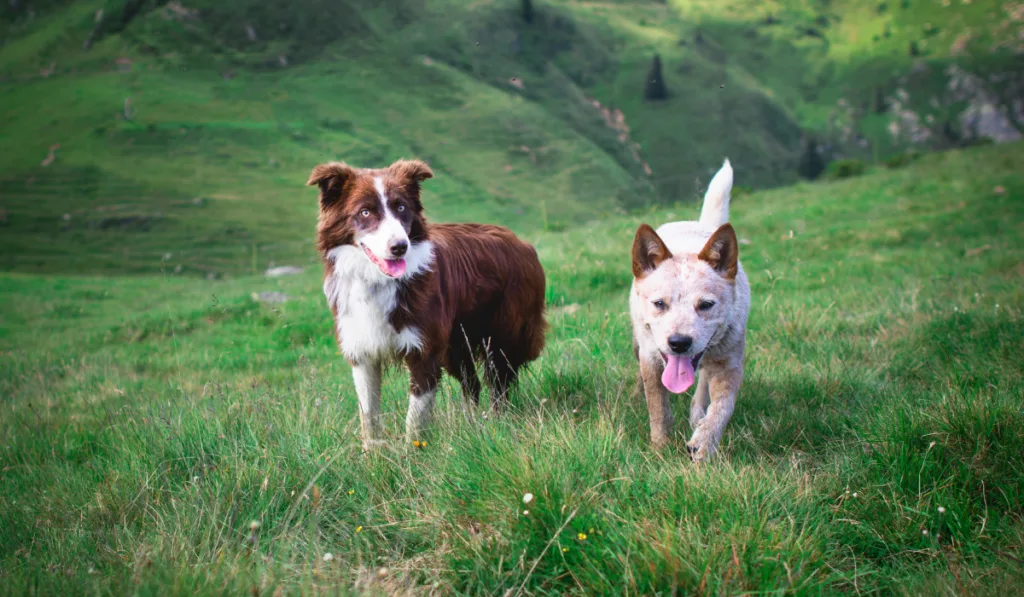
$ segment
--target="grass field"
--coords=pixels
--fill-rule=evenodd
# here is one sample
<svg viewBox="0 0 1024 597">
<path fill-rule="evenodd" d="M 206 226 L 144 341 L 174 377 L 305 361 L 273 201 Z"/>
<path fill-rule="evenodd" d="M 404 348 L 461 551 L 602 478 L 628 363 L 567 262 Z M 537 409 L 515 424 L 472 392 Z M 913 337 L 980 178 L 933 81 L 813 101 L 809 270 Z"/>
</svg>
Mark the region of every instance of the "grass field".
<svg viewBox="0 0 1024 597">
<path fill-rule="evenodd" d="M 634 381 L 626 308 L 630 245 L 636 225 L 695 215 L 693 203 L 670 205 L 641 214 L 607 218 L 563 231 L 520 230 L 538 249 L 549 278 L 549 347 L 523 381 L 512 412 L 497 418 L 466 411 L 449 382 L 439 402 L 435 434 L 423 450 L 400 446 L 406 376 L 395 372 L 385 385 L 386 430 L 393 448 L 362 455 L 354 394 L 348 368 L 334 346 L 316 266 L 293 278 L 226 277 L 0 274 L 0 594 L 533 594 L 1008 595 L 1024 589 L 1024 284 L 1024 152 L 1019 144 L 928 155 L 900 170 L 877 169 L 859 178 L 739 195 L 732 210 L 753 292 L 746 379 L 718 461 L 696 468 L 684 455 L 685 423 L 679 425 L 676 446 L 658 455 L 648 448 L 645 404 L 630 394 Z M 257 302 L 252 293 L 281 291 L 291 298 L 278 306 Z M 676 401 L 677 420 L 686 421 L 687 397 Z M 734 160 L 739 186 L 744 182 L 744 163 Z M 442 174 L 429 185 L 451 185 Z"/>
<path fill-rule="evenodd" d="M 910 157 L 915 151 L 962 145 L 946 137 L 970 102 L 985 95 L 1010 119 L 1020 118 L 1022 4 L 963 0 L 535 0 L 528 23 L 517 0 L 296 0 L 285 4 L 253 0 L 13 0 L 0 7 L 0 595 L 388 594 L 585 595 L 1004 595 L 1024 592 L 1024 149 L 1018 143 Z M 424 158 L 436 173 L 423 190 L 433 220 L 505 223 L 537 247 L 548 276 L 549 347 L 523 380 L 512 411 L 497 418 L 466 410 L 450 382 L 439 401 L 435 433 L 423 450 L 400 446 L 407 380 L 397 371 L 386 381 L 384 405 L 390 449 L 363 455 L 350 371 L 334 345 L 313 246 L 316 192 L 302 185 L 315 163 L 337 159 L 375 167 L 400 157 Z M 746 379 L 718 461 L 697 468 L 684 455 L 686 396 L 677 400 L 677 444 L 659 455 L 648 448 L 645 404 L 635 395 L 626 302 L 630 246 L 637 224 L 695 217 L 702 189 L 726 156 L 738 173 L 732 211 L 753 293 Z M 798 184 L 797 164 L 807 135 L 869 167 L 864 177 Z M 667 99 L 646 101 L 642 93 L 654 54 L 662 61 Z M 909 110 L 931 137 L 915 146 L 891 129 Z M 985 93 L 965 99 L 951 72 L 969 72 Z M 272 265 L 304 266 L 296 277 L 262 277 Z M 910 163 L 890 169 L 881 164 L 898 153 Z M 270 291 L 287 295 L 281 304 L 259 299 Z"/>
</svg>

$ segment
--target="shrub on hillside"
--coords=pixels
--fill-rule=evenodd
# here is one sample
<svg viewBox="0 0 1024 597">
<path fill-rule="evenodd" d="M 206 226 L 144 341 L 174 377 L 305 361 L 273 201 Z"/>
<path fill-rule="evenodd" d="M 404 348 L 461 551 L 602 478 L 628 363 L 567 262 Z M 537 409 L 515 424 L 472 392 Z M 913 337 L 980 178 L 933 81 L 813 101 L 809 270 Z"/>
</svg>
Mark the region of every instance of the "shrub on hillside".
<svg viewBox="0 0 1024 597">
<path fill-rule="evenodd" d="M 848 158 L 832 162 L 828 167 L 828 177 L 834 179 L 842 179 L 855 177 L 864 174 L 866 170 L 866 165 L 863 161 L 853 158 Z"/>
<path fill-rule="evenodd" d="M 521 0 L 521 11 L 523 20 L 528 24 L 533 22 L 533 5 L 532 0 Z"/>
<path fill-rule="evenodd" d="M 732 199 L 751 195 L 755 191 L 752 187 L 740 185 L 734 185 L 731 190 L 730 194 Z"/>
<path fill-rule="evenodd" d="M 908 165 L 920 157 L 920 153 L 913 151 L 909 151 L 907 152 L 901 153 L 890 157 L 886 162 L 886 166 L 890 169 L 898 169 Z"/>
<path fill-rule="evenodd" d="M 645 81 L 644 94 L 644 98 L 648 100 L 662 100 L 667 98 L 668 94 L 664 83 L 660 56 L 655 54 L 650 71 Z"/>
<path fill-rule="evenodd" d="M 981 136 L 979 137 L 971 137 L 962 142 L 962 147 L 977 147 L 995 145 L 996 141 L 992 138 L 987 136 Z"/>
<path fill-rule="evenodd" d="M 887 112 L 889 108 L 889 103 L 885 91 L 880 87 L 876 88 L 873 103 L 873 111 L 878 114 L 882 114 Z"/>
<path fill-rule="evenodd" d="M 801 177 L 811 180 L 817 179 L 826 168 L 826 162 L 821 154 L 818 142 L 814 137 L 810 136 L 804 139 L 803 148 L 798 166 L 798 172 Z"/>
</svg>

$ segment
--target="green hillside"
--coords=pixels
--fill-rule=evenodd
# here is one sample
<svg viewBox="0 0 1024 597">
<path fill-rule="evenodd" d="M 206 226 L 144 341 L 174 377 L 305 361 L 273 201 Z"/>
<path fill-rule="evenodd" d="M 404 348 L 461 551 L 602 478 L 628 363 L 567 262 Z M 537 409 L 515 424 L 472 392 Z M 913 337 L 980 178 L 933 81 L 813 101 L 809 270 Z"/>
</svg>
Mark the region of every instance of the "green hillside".
<svg viewBox="0 0 1024 597">
<path fill-rule="evenodd" d="M 1024 587 L 1024 414 L 1021 410 L 1024 310 L 1024 153 L 1020 143 L 929 155 L 903 169 L 880 168 L 854 180 L 801 185 L 736 197 L 732 211 L 753 293 L 745 384 L 724 439 L 722 461 L 695 468 L 684 450 L 686 399 L 676 400 L 677 445 L 658 455 L 648 448 L 645 404 L 630 393 L 635 377 L 626 312 L 630 245 L 636 226 L 695 215 L 696 206 L 687 202 L 555 232 L 531 233 L 548 276 L 551 330 L 546 351 L 525 378 L 511 412 L 499 417 L 465 416 L 450 379 L 439 400 L 436 433 L 425 449 L 360 454 L 356 405 L 349 368 L 337 354 L 317 272 L 282 278 L 243 276 L 213 281 L 175 275 L 118 277 L 0 273 L 0 593 L 24 595 L 405 594 L 1008 595 Z M 404 419 L 405 374 L 393 373 L 384 386 L 385 431 L 396 442 Z M 284 303 L 266 302 L 266 292 L 285 293 Z"/>
<path fill-rule="evenodd" d="M 968 143 L 975 134 L 960 121 L 964 113 L 989 101 L 999 111 L 1021 95 L 1020 10 L 1009 4 L 896 0 L 877 4 L 839 1 L 644 1 L 592 2 L 535 0 L 528 23 L 519 0 L 456 2 L 449 0 L 305 0 L 277 5 L 251 0 L 177 2 L 139 0 L 12 1 L 0 11 L 0 225 L 0 269 L 29 272 L 124 272 L 216 276 L 309 260 L 315 205 L 301 184 L 312 165 L 329 158 L 376 166 L 402 156 L 427 159 L 438 174 L 425 196 L 436 219 L 499 221 L 523 231 L 556 230 L 659 203 L 697 198 L 723 156 L 745 166 L 745 187 L 767 187 L 796 182 L 805 136 L 813 136 L 825 160 L 844 156 L 877 161 L 911 146 L 928 149 Z M 661 58 L 667 99 L 645 101 L 643 92 L 655 53 Z M 1021 125 L 1012 108 L 1000 120 L 1012 135 Z"/>
</svg>

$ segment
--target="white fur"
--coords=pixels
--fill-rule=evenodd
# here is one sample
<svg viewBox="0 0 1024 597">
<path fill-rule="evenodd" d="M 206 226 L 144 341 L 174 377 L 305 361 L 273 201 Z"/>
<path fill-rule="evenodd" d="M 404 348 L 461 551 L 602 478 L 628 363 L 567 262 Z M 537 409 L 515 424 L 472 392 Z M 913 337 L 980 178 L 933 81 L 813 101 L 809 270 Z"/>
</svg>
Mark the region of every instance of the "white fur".
<svg viewBox="0 0 1024 597">
<path fill-rule="evenodd" d="M 423 341 L 420 330 L 410 325 L 398 332 L 389 323 L 389 314 L 396 308 L 399 285 L 430 270 L 434 262 L 434 248 L 430 240 L 411 244 L 405 256 L 407 270 L 399 279 L 387 276 L 371 261 L 362 248 L 352 245 L 337 246 L 328 252 L 328 257 L 333 263 L 333 270 L 325 279 L 323 289 L 329 305 L 334 306 L 340 350 L 353 364 L 353 379 L 359 400 L 364 446 L 368 448 L 380 443 L 381 429 L 380 421 L 381 365 L 396 360 L 403 354 L 423 349 Z M 382 250 L 377 255 L 381 257 L 391 239 L 407 237 L 401 224 L 389 211 L 380 178 L 374 181 L 384 207 L 385 219 L 380 228 L 386 232 L 366 243 L 371 234 L 359 240 L 372 250 Z M 431 393 L 428 406 L 418 406 L 414 417 L 411 398 L 409 420 L 427 420 L 433 397 Z M 426 397 L 415 402 L 421 405 Z"/>
<path fill-rule="evenodd" d="M 407 270 L 400 279 L 391 278 L 381 272 L 358 247 L 347 245 L 336 247 L 327 254 L 334 263 L 333 272 L 324 281 L 324 294 L 337 313 L 337 325 L 340 347 L 345 356 L 354 362 L 372 362 L 393 359 L 399 354 L 423 348 L 420 331 L 410 326 L 398 332 L 389 324 L 388 316 L 397 305 L 398 284 L 429 270 L 433 263 L 433 246 L 430 241 L 413 244 L 406 256 Z"/>
<path fill-rule="evenodd" d="M 435 397 L 435 391 L 430 391 L 420 395 L 409 394 L 409 406 L 406 421 L 406 430 L 407 440 L 411 441 L 419 438 L 423 431 L 429 424 Z"/>
<path fill-rule="evenodd" d="M 375 362 L 365 364 L 357 364 L 352 367 L 352 375 L 358 398 L 364 438 L 368 440 L 374 440 L 379 438 L 381 430 L 380 420 L 381 380 L 381 373 L 380 368 Z"/>
<path fill-rule="evenodd" d="M 681 333 L 693 337 L 693 345 L 687 356 L 703 353 L 690 411 L 690 422 L 694 432 L 688 444 L 696 461 L 707 459 L 714 453 L 733 411 L 736 397 L 742 380 L 746 324 L 750 306 L 750 289 L 742 264 L 738 264 L 736 279 L 731 283 L 724 281 L 708 264 L 696 258 L 714 232 L 728 221 L 733 174 L 730 162 L 726 160 L 709 185 L 699 220 L 671 222 L 658 227 L 656 232 L 674 256 L 639 281 L 634 279 L 630 294 L 630 313 L 642 371 L 659 372 L 663 369 L 662 354 L 668 354 L 667 337 L 673 333 Z M 667 393 L 658 380 L 644 380 L 649 408 L 667 407 Z M 716 305 L 701 314 L 694 308 L 702 299 L 714 300 Z M 654 298 L 664 299 L 669 307 L 663 312 L 653 311 L 650 302 Z M 663 434 L 671 424 L 670 413 L 663 418 L 670 422 L 658 432 Z M 663 392 L 664 396 L 652 398 L 651 391 Z M 652 440 L 654 428 L 654 413 L 652 417 Z"/>
<path fill-rule="evenodd" d="M 374 186 L 380 199 L 383 212 L 383 217 L 378 226 L 373 232 L 360 236 L 357 241 L 364 246 L 380 259 L 392 259 L 389 247 L 397 241 L 409 242 L 408 236 L 401 222 L 395 217 L 387 203 L 387 198 L 383 182 L 381 177 L 374 177 Z"/>
<path fill-rule="evenodd" d="M 706 192 L 699 220 L 701 225 L 715 229 L 728 222 L 730 197 L 733 180 L 733 171 L 729 160 L 725 159 L 722 166 L 713 178 Z"/>
</svg>

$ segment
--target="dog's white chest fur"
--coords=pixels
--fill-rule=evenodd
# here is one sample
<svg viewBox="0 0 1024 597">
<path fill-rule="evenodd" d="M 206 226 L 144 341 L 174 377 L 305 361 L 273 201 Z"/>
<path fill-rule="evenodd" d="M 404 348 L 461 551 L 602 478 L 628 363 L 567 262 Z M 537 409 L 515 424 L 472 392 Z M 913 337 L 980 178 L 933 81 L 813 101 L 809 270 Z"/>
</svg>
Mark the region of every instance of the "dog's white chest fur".
<svg viewBox="0 0 1024 597">
<path fill-rule="evenodd" d="M 324 280 L 324 292 L 329 304 L 334 306 L 337 314 L 336 321 L 340 348 L 346 357 L 354 362 L 375 361 L 394 358 L 399 354 L 421 349 L 422 345 L 419 330 L 410 326 L 398 331 L 390 324 L 389 316 L 397 306 L 399 281 L 382 278 L 357 248 L 340 247 L 331 252 L 335 262 L 334 271 Z"/>
</svg>

